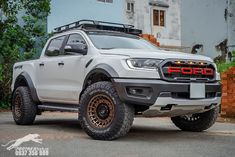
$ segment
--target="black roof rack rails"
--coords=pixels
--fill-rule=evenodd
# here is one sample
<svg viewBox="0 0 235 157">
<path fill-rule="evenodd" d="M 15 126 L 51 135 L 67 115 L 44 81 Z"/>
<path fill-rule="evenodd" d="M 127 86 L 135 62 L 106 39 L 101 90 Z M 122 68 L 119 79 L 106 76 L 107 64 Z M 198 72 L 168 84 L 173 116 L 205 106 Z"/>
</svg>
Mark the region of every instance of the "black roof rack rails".
<svg viewBox="0 0 235 157">
<path fill-rule="evenodd" d="M 78 21 L 61 26 L 54 29 L 56 31 L 53 33 L 59 33 L 73 29 L 87 29 L 85 30 L 93 29 L 104 30 L 115 31 L 122 32 L 135 35 L 139 35 L 142 34 L 142 30 L 136 29 L 135 30 L 133 25 L 128 25 L 119 23 L 107 22 L 102 21 L 86 20 L 81 20 L 79 21 Z"/>
</svg>

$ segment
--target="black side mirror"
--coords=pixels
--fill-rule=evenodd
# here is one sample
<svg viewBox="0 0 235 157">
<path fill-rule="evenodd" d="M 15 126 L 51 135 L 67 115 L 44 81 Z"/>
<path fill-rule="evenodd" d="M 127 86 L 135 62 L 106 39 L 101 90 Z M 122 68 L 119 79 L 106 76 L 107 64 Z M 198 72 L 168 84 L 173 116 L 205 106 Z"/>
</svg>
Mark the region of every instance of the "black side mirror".
<svg viewBox="0 0 235 157">
<path fill-rule="evenodd" d="M 57 56 L 61 53 L 60 52 L 59 50 L 52 50 L 54 51 L 47 50 L 45 54 L 48 56 Z"/>
<path fill-rule="evenodd" d="M 78 54 L 86 55 L 87 53 L 87 46 L 84 44 L 74 44 L 72 45 L 71 43 L 70 45 L 66 45 L 64 48 L 65 55 L 66 54 L 75 54 L 80 53 Z"/>
</svg>

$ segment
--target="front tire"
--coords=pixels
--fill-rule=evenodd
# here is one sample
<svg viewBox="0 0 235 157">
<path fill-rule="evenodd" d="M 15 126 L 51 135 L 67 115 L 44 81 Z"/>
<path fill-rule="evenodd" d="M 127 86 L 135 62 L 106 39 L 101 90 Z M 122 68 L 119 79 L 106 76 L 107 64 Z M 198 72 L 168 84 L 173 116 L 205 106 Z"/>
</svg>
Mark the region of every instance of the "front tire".
<svg viewBox="0 0 235 157">
<path fill-rule="evenodd" d="M 217 107 L 215 108 L 210 110 L 202 113 L 194 114 L 193 114 L 189 116 L 188 115 L 182 116 L 172 117 L 171 119 L 174 124 L 179 128 L 184 131 L 200 132 L 205 130 L 211 127 L 215 122 L 218 116 L 219 110 L 219 108 Z"/>
<path fill-rule="evenodd" d="M 116 91 L 111 82 L 98 82 L 89 86 L 84 92 L 81 98 L 79 109 L 79 119 L 81 126 L 90 137 L 97 140 L 113 140 L 125 135 L 130 129 L 132 125 L 134 118 L 134 106 L 130 105 L 124 103 L 120 100 Z"/>
<path fill-rule="evenodd" d="M 14 92 L 12 99 L 12 112 L 15 123 L 19 125 L 28 125 L 33 124 L 34 121 L 37 113 L 37 109 L 36 105 L 33 101 L 28 87 L 25 87 L 21 86 L 23 87 L 18 87 Z"/>
</svg>

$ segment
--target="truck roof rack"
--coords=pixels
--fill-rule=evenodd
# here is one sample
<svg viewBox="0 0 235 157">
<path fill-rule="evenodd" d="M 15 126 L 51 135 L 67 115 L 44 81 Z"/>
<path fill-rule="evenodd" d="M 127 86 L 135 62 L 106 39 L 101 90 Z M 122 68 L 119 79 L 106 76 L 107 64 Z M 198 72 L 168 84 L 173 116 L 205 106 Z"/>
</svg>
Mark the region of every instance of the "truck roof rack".
<svg viewBox="0 0 235 157">
<path fill-rule="evenodd" d="M 78 21 L 61 26 L 54 29 L 56 31 L 53 33 L 59 33 L 73 29 L 83 29 L 88 30 L 95 29 L 102 30 L 115 31 L 122 32 L 135 35 L 139 35 L 142 34 L 142 30 L 136 29 L 135 30 L 133 25 L 128 25 L 119 23 L 107 22 L 102 21 L 86 20 L 81 20 L 79 21 Z"/>
</svg>

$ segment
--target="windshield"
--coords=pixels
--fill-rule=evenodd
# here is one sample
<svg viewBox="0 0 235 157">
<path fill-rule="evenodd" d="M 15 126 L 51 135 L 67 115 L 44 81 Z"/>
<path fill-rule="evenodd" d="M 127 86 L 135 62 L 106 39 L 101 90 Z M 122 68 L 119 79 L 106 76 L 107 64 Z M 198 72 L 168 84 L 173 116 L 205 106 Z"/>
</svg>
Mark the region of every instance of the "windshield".
<svg viewBox="0 0 235 157">
<path fill-rule="evenodd" d="M 113 35 L 99 34 L 90 34 L 88 35 L 96 48 L 101 49 L 149 49 L 154 50 L 158 49 L 157 47 L 145 40 L 138 37 L 133 37 L 132 35 L 128 36 Z"/>
</svg>

